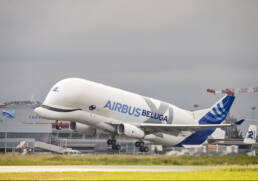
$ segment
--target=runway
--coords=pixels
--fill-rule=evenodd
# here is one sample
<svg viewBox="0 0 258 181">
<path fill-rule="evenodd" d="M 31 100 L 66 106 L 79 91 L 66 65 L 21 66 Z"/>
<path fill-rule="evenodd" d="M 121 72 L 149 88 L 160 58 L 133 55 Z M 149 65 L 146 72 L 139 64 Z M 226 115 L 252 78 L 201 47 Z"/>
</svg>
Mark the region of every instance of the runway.
<svg viewBox="0 0 258 181">
<path fill-rule="evenodd" d="M 129 172 L 127 171 L 133 172 L 137 171 L 158 172 L 172 172 L 193 171 L 212 169 L 216 169 L 224 167 L 212 166 L 78 166 L 73 165 L 71 166 L 0 166 L 0 173 L 9 172 L 67 172 L 74 171 L 87 172 L 91 171 L 104 172 L 123 172 L 121 171 Z"/>
</svg>

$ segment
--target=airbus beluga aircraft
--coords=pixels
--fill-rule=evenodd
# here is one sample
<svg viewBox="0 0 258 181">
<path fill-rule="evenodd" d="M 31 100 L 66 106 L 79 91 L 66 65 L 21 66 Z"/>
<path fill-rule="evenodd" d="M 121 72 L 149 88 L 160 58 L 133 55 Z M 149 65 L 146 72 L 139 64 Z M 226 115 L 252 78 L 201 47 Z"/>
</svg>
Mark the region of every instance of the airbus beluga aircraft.
<svg viewBox="0 0 258 181">
<path fill-rule="evenodd" d="M 40 117 L 51 120 L 59 120 L 70 121 L 70 128 L 76 131 L 84 133 L 90 132 L 97 129 L 103 130 L 111 135 L 111 139 L 107 140 L 108 145 L 112 145 L 112 149 L 116 150 L 120 150 L 120 146 L 116 141 L 116 136 L 123 136 L 139 140 L 135 143 L 135 147 L 139 147 L 141 152 L 148 152 L 148 147 L 144 146 L 144 140 L 163 145 L 170 146 L 177 146 L 201 144 L 214 132 L 216 128 L 231 126 L 236 124 L 221 124 L 225 119 L 235 98 L 233 94 L 226 95 L 211 107 L 206 109 L 195 111 L 188 111 L 171 104 L 158 100 L 101 84 L 78 78 L 68 78 L 58 82 L 52 87 L 42 105 L 34 110 Z"/>
</svg>

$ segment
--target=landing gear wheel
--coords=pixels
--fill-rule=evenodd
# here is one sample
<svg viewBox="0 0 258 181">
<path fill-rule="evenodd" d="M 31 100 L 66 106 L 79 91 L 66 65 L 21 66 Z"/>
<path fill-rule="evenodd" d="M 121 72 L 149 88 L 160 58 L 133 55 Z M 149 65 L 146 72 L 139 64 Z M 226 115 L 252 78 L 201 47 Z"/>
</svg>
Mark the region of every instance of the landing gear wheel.
<svg viewBox="0 0 258 181">
<path fill-rule="evenodd" d="M 140 149 L 140 152 L 149 152 L 149 148 L 146 146 L 144 147 L 140 147 L 139 151 Z"/>
<path fill-rule="evenodd" d="M 140 147 L 139 151 L 140 149 L 140 152 L 144 152 L 144 147 Z"/>
<path fill-rule="evenodd" d="M 140 147 L 140 143 L 142 143 L 138 141 L 136 142 L 135 143 L 135 147 Z"/>
<path fill-rule="evenodd" d="M 144 147 L 144 142 L 142 141 L 137 141 L 136 143 L 135 141 L 135 146 L 138 147 Z"/>
<path fill-rule="evenodd" d="M 141 141 L 140 143 L 140 147 L 144 147 L 144 142 Z"/>
<path fill-rule="evenodd" d="M 116 150 L 116 145 L 112 145 L 112 149 L 115 150 Z"/>
<path fill-rule="evenodd" d="M 112 149 L 115 150 L 120 151 L 121 150 L 121 146 L 118 144 L 116 145 L 112 145 Z"/>
<path fill-rule="evenodd" d="M 145 147 L 144 148 L 144 152 L 149 152 L 149 148 L 147 146 Z"/>
<path fill-rule="evenodd" d="M 108 145 L 112 145 L 112 140 L 110 139 L 108 139 L 107 142 Z"/>
<path fill-rule="evenodd" d="M 121 147 L 118 143 L 116 146 L 116 150 L 119 151 L 121 150 Z"/>
<path fill-rule="evenodd" d="M 112 139 L 111 142 L 112 145 L 116 145 L 116 140 L 114 139 Z"/>
</svg>

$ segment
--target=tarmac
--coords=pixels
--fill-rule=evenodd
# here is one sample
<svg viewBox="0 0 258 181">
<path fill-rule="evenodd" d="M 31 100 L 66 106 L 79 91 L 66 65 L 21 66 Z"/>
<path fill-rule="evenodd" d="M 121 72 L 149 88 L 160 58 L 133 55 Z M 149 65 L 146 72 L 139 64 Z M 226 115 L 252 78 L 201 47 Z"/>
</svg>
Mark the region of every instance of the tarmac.
<svg viewBox="0 0 258 181">
<path fill-rule="evenodd" d="M 69 171 L 86 172 L 92 171 L 101 172 L 131 172 L 139 171 L 154 172 L 173 172 L 194 171 L 203 170 L 214 169 L 218 169 L 218 166 L 90 166 L 72 165 L 70 166 L 0 166 L 0 173 L 9 172 L 71 172 Z"/>
</svg>

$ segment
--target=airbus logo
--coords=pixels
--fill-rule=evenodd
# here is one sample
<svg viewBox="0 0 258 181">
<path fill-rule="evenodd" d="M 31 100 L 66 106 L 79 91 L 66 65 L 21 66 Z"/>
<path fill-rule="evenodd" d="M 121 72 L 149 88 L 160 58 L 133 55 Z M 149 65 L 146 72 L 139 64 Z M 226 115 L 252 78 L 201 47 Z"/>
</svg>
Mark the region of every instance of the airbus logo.
<svg viewBox="0 0 258 181">
<path fill-rule="evenodd" d="M 151 101 L 147 99 L 145 99 L 150 109 L 151 110 L 147 110 L 124 104 L 117 102 L 113 102 L 109 100 L 107 102 L 104 107 L 112 111 L 116 111 L 124 114 L 128 114 L 128 115 L 137 117 L 141 116 L 149 118 L 144 122 L 154 123 L 158 123 L 162 122 L 163 124 L 170 123 L 171 125 L 172 121 L 172 108 L 169 108 L 168 105 L 162 104 L 161 105 L 159 109 L 158 109 L 153 105 L 155 104 L 151 104 Z M 169 109 L 169 117 L 168 117 L 164 115 L 167 109 L 168 111 Z"/>
</svg>

